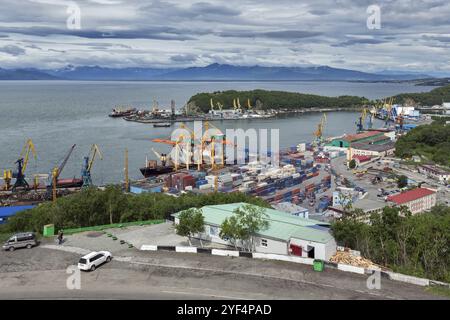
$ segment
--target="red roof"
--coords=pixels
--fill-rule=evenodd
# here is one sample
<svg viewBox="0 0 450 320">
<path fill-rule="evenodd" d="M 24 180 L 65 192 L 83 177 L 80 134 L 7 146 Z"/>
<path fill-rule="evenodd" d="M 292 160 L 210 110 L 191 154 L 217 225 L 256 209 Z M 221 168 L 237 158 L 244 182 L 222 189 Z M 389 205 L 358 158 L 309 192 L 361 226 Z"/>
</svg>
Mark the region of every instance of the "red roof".
<svg viewBox="0 0 450 320">
<path fill-rule="evenodd" d="M 344 137 L 344 139 L 350 142 L 351 142 L 378 135 L 382 133 L 383 132 L 377 131 L 368 131 L 364 132 L 356 134 L 349 134 Z"/>
<path fill-rule="evenodd" d="M 421 198 L 435 193 L 434 191 L 424 188 L 418 188 L 388 197 L 388 200 L 394 202 L 399 205 L 404 204 L 411 201 L 416 200 Z"/>
<path fill-rule="evenodd" d="M 371 160 L 371 156 L 359 155 L 353 155 L 353 159 L 357 159 L 360 163 L 363 162 L 365 162 Z"/>
</svg>

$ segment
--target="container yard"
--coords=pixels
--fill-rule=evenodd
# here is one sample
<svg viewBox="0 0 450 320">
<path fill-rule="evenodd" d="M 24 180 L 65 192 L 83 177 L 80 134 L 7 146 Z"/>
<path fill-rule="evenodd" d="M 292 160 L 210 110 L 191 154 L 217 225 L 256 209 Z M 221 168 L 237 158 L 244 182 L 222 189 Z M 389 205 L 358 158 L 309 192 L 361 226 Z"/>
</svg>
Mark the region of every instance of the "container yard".
<svg viewBox="0 0 450 320">
<path fill-rule="evenodd" d="M 301 144 L 279 153 L 280 166 L 274 166 L 262 160 L 246 163 L 242 165 L 233 165 L 214 170 L 181 170 L 153 178 L 144 179 L 130 183 L 130 192 L 134 193 L 151 192 L 165 192 L 176 195 L 188 192 L 200 193 L 219 192 L 240 192 L 262 198 L 273 205 L 277 205 L 281 203 L 289 203 L 293 205 L 301 204 L 312 213 L 323 213 L 332 203 L 332 192 L 331 188 L 332 180 L 329 163 L 331 158 L 343 154 L 325 152 L 322 147 L 315 147 L 311 144 Z M 268 156 L 272 156 L 269 151 Z M 246 152 L 248 157 L 248 148 Z"/>
</svg>

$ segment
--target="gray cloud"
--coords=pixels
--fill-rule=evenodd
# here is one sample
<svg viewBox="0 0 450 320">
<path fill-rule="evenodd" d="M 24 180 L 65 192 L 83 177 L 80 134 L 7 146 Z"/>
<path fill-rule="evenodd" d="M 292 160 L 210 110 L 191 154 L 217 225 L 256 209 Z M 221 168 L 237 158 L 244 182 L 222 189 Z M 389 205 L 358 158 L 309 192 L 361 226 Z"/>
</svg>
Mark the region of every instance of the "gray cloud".
<svg viewBox="0 0 450 320">
<path fill-rule="evenodd" d="M 178 62 L 187 63 L 191 63 L 196 61 L 197 60 L 197 56 L 192 54 L 184 54 L 182 55 L 177 55 L 170 57 L 171 61 Z"/>
<path fill-rule="evenodd" d="M 335 67 L 359 69 L 366 71 L 402 68 L 421 71 L 445 69 L 450 72 L 448 64 L 448 52 L 450 28 L 450 2 L 446 0 L 380 0 L 375 2 L 381 6 L 382 30 L 367 30 L 367 6 L 374 4 L 373 0 L 213 0 L 75 0 L 81 10 L 81 30 L 70 30 L 66 28 L 67 12 L 67 0 L 2 0 L 0 15 L 0 48 L 6 48 L 9 56 L 20 55 L 20 60 L 7 57 L 0 62 L 1 67 L 62 67 L 68 64 L 81 65 L 98 65 L 115 67 L 136 66 L 198 66 L 216 62 L 246 65 L 301 65 L 308 63 L 315 65 L 331 64 Z"/>
<path fill-rule="evenodd" d="M 26 52 L 27 51 L 22 48 L 14 45 L 5 45 L 7 46 L 0 47 L 0 52 L 3 52 L 13 56 L 17 56 L 24 55 Z"/>
<path fill-rule="evenodd" d="M 350 39 L 344 42 L 337 44 L 333 44 L 332 46 L 342 47 L 351 46 L 362 44 L 368 44 L 373 45 L 380 44 L 388 42 L 389 41 L 379 39 L 367 38 L 357 38 L 353 39 Z"/>
</svg>

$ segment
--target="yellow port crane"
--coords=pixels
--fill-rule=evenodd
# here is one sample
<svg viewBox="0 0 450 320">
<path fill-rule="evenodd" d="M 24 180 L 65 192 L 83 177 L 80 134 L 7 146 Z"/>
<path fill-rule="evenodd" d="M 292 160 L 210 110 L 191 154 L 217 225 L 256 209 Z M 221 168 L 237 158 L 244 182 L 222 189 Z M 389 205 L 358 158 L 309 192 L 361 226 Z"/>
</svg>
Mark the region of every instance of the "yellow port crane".
<svg viewBox="0 0 450 320">
<path fill-rule="evenodd" d="M 20 153 L 20 158 L 24 158 L 23 168 L 22 168 L 24 173 L 25 172 L 28 164 L 30 152 L 31 151 L 35 160 L 37 160 L 37 155 L 35 149 L 35 147 L 32 141 L 32 139 L 28 139 L 22 150 L 21 155 Z"/>
<path fill-rule="evenodd" d="M 323 139 L 323 133 L 326 123 L 327 120 L 326 113 L 323 113 L 323 115 L 320 122 L 319 123 L 315 132 L 314 133 L 316 140 L 317 143 L 321 143 Z"/>
<path fill-rule="evenodd" d="M 210 100 L 210 108 L 212 114 L 215 110 L 214 109 L 214 105 L 212 97 Z"/>
<path fill-rule="evenodd" d="M 250 99 L 247 99 L 247 108 L 250 110 L 254 109 L 253 108 L 253 107 L 250 102 Z"/>
<path fill-rule="evenodd" d="M 17 188 L 23 188 L 28 191 L 29 185 L 25 178 L 25 173 L 29 160 L 30 152 L 32 153 L 35 160 L 37 160 L 37 156 L 35 148 L 33 143 L 31 139 L 28 139 L 23 147 L 19 158 L 16 162 L 17 166 L 17 172 L 12 173 L 12 177 L 16 179 L 15 183 L 12 188 L 12 191 L 16 191 Z M 9 172 L 7 175 L 10 176 Z"/>
</svg>

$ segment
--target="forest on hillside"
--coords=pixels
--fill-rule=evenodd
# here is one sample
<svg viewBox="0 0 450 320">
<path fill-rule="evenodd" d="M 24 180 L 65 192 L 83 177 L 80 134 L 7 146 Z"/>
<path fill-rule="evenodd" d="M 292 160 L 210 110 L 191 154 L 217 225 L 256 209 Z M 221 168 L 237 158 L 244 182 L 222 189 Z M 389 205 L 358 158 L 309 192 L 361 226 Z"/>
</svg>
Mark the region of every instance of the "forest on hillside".
<svg viewBox="0 0 450 320">
<path fill-rule="evenodd" d="M 226 91 L 218 91 L 210 93 L 199 93 L 191 97 L 187 104 L 194 105 L 203 112 L 207 113 L 211 108 L 211 98 L 216 109 L 218 103 L 226 109 L 233 109 L 233 100 L 238 99 L 243 109 L 247 109 L 248 101 L 252 106 L 262 110 L 273 109 L 290 109 L 292 110 L 314 108 L 358 108 L 375 103 L 364 97 L 352 96 L 346 96 L 332 97 L 292 92 L 260 90 L 243 91 L 230 90 Z M 429 92 L 419 93 L 404 93 L 392 97 L 394 102 L 400 104 L 413 102 L 418 105 L 425 105 L 427 106 L 440 105 L 444 102 L 450 102 L 450 85 L 437 88 Z"/>
<path fill-rule="evenodd" d="M 450 282 L 450 235 L 450 208 L 446 206 L 436 206 L 428 213 L 413 215 L 404 208 L 385 207 L 381 214 L 373 214 L 370 220 L 370 225 L 357 220 L 358 214 L 357 210 L 332 224 L 333 235 L 339 244 L 360 251 L 362 256 L 371 260 L 376 263 L 392 269 L 397 272 L 441 281 Z"/>
<path fill-rule="evenodd" d="M 400 137 L 397 141 L 395 146 L 396 148 L 395 154 L 399 157 L 406 159 L 416 155 L 421 157 L 426 161 L 435 163 L 450 167 L 450 125 L 446 125 L 444 117 L 442 120 L 436 120 L 432 123 L 428 125 L 421 125 L 408 132 L 405 136 Z"/>
<path fill-rule="evenodd" d="M 434 89 L 429 92 L 417 93 L 407 93 L 401 94 L 394 96 L 394 103 L 402 104 L 408 100 L 413 100 L 417 105 L 426 106 L 442 105 L 443 102 L 450 102 L 450 85 L 445 86 Z"/>
<path fill-rule="evenodd" d="M 215 108 L 219 102 L 225 109 L 233 109 L 233 100 L 239 98 L 240 104 L 244 109 L 247 109 L 248 100 L 252 106 L 262 110 L 273 109 L 279 109 L 283 108 L 292 110 L 308 108 L 357 108 L 369 103 L 369 100 L 363 97 L 350 96 L 330 97 L 308 94 L 290 92 L 258 90 L 246 91 L 241 91 L 230 90 L 226 91 L 219 91 L 211 93 L 200 93 L 191 97 L 188 103 L 194 103 L 202 111 L 206 113 L 211 109 L 210 102 L 212 98 Z"/>
</svg>

